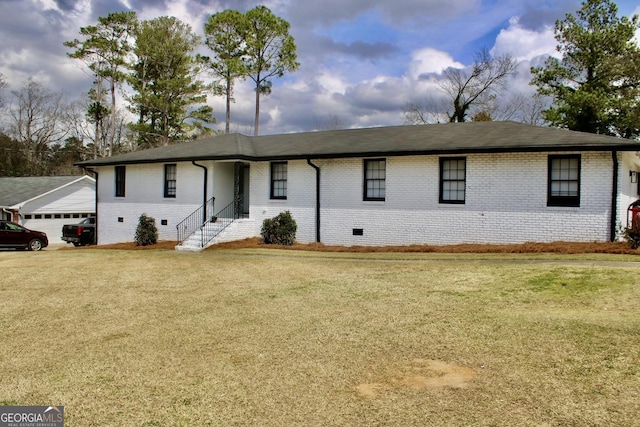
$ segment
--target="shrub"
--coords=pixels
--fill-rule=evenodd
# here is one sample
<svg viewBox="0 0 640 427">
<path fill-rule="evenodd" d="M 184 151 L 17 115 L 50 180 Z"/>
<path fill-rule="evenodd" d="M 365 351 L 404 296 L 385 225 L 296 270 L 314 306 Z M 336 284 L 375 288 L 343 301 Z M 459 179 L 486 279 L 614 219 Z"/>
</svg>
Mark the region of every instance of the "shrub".
<svg viewBox="0 0 640 427">
<path fill-rule="evenodd" d="M 261 233 L 264 243 L 268 244 L 289 245 L 293 245 L 295 242 L 295 236 L 297 229 L 297 225 L 289 211 L 285 211 L 273 218 L 264 220 L 262 226 Z"/>
<path fill-rule="evenodd" d="M 139 218 L 138 227 L 137 225 L 135 236 L 135 241 L 138 246 L 144 246 L 151 245 L 157 243 L 158 237 L 158 232 L 154 218 L 150 217 L 143 213 Z"/>
<path fill-rule="evenodd" d="M 624 238 L 632 249 L 636 249 L 640 247 L 640 225 L 637 221 L 633 221 L 631 227 L 625 227 L 621 229 L 621 233 Z"/>
</svg>

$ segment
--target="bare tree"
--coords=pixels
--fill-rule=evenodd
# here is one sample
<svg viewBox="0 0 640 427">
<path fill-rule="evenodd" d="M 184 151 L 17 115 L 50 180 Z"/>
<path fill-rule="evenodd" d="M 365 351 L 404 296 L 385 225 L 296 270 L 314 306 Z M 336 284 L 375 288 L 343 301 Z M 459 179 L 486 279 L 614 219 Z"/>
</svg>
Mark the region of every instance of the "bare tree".
<svg viewBox="0 0 640 427">
<path fill-rule="evenodd" d="M 342 119 L 336 114 L 329 114 L 326 120 L 318 120 L 316 125 L 319 130 L 341 130 L 346 128 L 346 127 Z"/>
<path fill-rule="evenodd" d="M 105 17 L 99 17 L 97 25 L 80 28 L 80 34 L 84 36 L 84 40 L 75 39 L 71 41 L 64 42 L 65 46 L 75 50 L 67 54 L 69 57 L 84 61 L 95 77 L 94 88 L 90 91 L 93 101 L 88 107 L 89 115 L 93 118 L 97 136 L 101 132 L 97 129 L 104 125 L 103 119 L 117 111 L 116 99 L 116 89 L 127 79 L 124 70 L 131 49 L 130 40 L 138 25 L 136 12 L 111 12 Z M 113 119 L 109 121 L 112 127 L 105 135 L 113 137 L 117 132 L 114 127 L 117 120 Z M 104 99 L 108 89 L 111 99 L 110 108 L 106 107 Z M 114 141 L 110 140 L 102 143 L 113 145 Z"/>
<path fill-rule="evenodd" d="M 8 83 L 7 83 L 4 75 L 0 74 L 0 106 L 1 108 L 4 104 L 4 98 L 3 91 L 8 85 Z"/>
<path fill-rule="evenodd" d="M 543 126 L 545 122 L 543 115 L 543 111 L 548 108 L 551 102 L 550 97 L 534 94 L 532 95 L 517 93 L 504 100 L 499 101 L 497 96 L 491 95 L 478 104 L 470 121 L 512 121 L 539 126 Z M 450 121 L 446 112 L 447 102 L 443 100 L 436 100 L 432 98 L 427 98 L 423 102 L 409 101 L 404 106 L 404 124 L 411 125 L 417 125 L 441 123 Z"/>
<path fill-rule="evenodd" d="M 448 120 L 446 113 L 447 102 L 442 99 L 436 99 L 432 97 L 426 97 L 423 102 L 413 101 L 406 101 L 404 109 L 404 123 L 410 125 L 417 125 L 441 123 Z"/>
<path fill-rule="evenodd" d="M 493 58 L 485 48 L 478 53 L 470 71 L 456 68 L 447 68 L 443 74 L 445 78 L 441 85 L 442 89 L 446 92 L 453 104 L 453 113 L 447 113 L 450 122 L 464 122 L 470 107 L 474 104 L 481 104 L 490 102 L 491 96 L 495 96 L 499 88 L 503 87 L 504 79 L 515 72 L 517 62 L 511 55 L 507 54 Z"/>
<path fill-rule="evenodd" d="M 65 120 L 67 128 L 69 131 L 69 137 L 81 142 L 85 145 L 90 148 L 94 158 L 105 157 L 118 153 L 132 151 L 134 146 L 129 139 L 129 135 L 127 132 L 127 123 L 128 117 L 125 110 L 119 109 L 98 121 L 97 122 L 91 112 L 91 108 L 96 106 L 91 97 L 84 97 L 69 104 L 66 111 Z M 115 132 L 112 136 L 111 132 Z"/>
<path fill-rule="evenodd" d="M 28 174 L 37 175 L 45 174 L 47 169 L 47 158 L 50 144 L 63 141 L 68 132 L 62 124 L 65 109 L 62 93 L 49 90 L 30 78 L 20 90 L 12 92 L 13 98 L 9 108 L 9 132 L 12 137 L 17 140 L 26 159 Z"/>
<path fill-rule="evenodd" d="M 505 121 L 514 121 L 532 125 L 541 126 L 545 124 L 543 111 L 548 108 L 551 102 L 551 98 L 540 94 L 528 95 L 518 93 L 511 96 L 503 107 L 496 107 L 492 114 L 494 120 Z"/>
<path fill-rule="evenodd" d="M 88 101 L 85 97 L 74 101 L 68 104 L 66 113 L 66 117 L 69 133 L 68 137 L 86 143 L 87 140 L 93 140 L 92 126 L 86 119 L 88 105 Z"/>
</svg>

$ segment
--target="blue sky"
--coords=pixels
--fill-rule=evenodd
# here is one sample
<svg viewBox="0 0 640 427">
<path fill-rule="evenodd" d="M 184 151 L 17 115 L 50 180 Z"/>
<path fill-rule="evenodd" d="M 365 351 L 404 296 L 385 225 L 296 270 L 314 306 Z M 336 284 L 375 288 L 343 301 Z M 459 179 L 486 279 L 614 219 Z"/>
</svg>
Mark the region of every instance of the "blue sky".
<svg viewBox="0 0 640 427">
<path fill-rule="evenodd" d="M 273 93 L 262 99 L 260 134 L 295 132 L 325 128 L 336 119 L 344 127 L 365 127 L 403 124 L 403 109 L 407 102 L 441 102 L 444 97 L 440 84 L 442 70 L 452 66 L 462 68 L 470 66 L 477 51 L 484 47 L 496 54 L 511 53 L 521 64 L 509 83 L 505 98 L 512 94 L 530 97 L 534 89 L 528 86 L 530 65 L 538 64 L 555 51 L 554 22 L 580 9 L 580 2 L 572 0 L 326 0 L 314 2 L 307 0 L 150 0 L 0 0 L 0 70 L 14 91 L 30 77 L 53 89 L 63 91 L 70 100 L 80 97 L 90 88 L 91 78 L 79 62 L 68 58 L 63 42 L 78 37 L 80 27 L 95 24 L 98 17 L 116 11 L 135 10 L 141 20 L 171 14 L 190 24 L 196 33 L 201 34 L 204 22 L 211 14 L 227 9 L 247 10 L 261 3 L 288 21 L 297 45 L 300 70 L 274 82 Z M 232 131 L 252 134 L 254 100 L 251 83 L 238 82 L 232 112 Z M 620 17 L 640 13 L 640 7 L 636 1 L 617 1 Z M 209 102 L 213 107 L 221 129 L 224 125 L 224 99 L 211 97 Z"/>
</svg>

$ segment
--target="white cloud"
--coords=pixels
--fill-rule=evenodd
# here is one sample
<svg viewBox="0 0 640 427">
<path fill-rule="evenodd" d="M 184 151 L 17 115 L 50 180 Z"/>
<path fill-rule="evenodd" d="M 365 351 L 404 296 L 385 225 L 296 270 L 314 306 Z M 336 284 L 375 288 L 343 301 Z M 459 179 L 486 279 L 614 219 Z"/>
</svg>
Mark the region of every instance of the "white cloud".
<svg viewBox="0 0 640 427">
<path fill-rule="evenodd" d="M 411 79 L 417 79 L 422 75 L 435 73 L 439 74 L 449 67 L 458 68 L 464 68 L 464 65 L 454 60 L 449 53 L 430 48 L 423 48 L 412 53 L 412 58 L 406 73 Z"/>
<path fill-rule="evenodd" d="M 556 0 L 549 2 L 506 0 L 486 2 L 479 0 L 455 0 L 449 3 L 438 0 L 331 0 L 316 2 L 297 0 L 264 0 L 265 4 L 277 15 L 289 21 L 298 46 L 300 69 L 274 81 L 273 94 L 261 97 L 260 134 L 312 130 L 330 116 L 336 116 L 345 127 L 394 125 L 403 123 L 402 111 L 406 101 L 428 101 L 439 104 L 447 99 L 441 88 L 443 70 L 452 67 L 463 69 L 470 66 L 478 47 L 493 46 L 492 54 L 510 53 L 521 62 L 518 71 L 506 85 L 509 92 L 531 94 L 529 66 L 542 64 L 544 54 L 556 54 L 553 33 L 553 21 L 576 9 L 577 0 Z M 63 41 L 79 37 L 79 27 L 95 24 L 97 17 L 124 7 L 135 10 L 142 21 L 170 14 L 190 25 L 195 33 L 202 35 L 202 25 L 209 15 L 227 8 L 249 9 L 258 4 L 255 0 L 38 0 L 0 1 L 0 69 L 14 88 L 28 77 L 35 77 L 72 96 L 84 95 L 91 86 L 91 77 L 82 63 L 65 57 L 69 50 L 62 46 Z M 232 129 L 252 134 L 255 98 L 252 81 L 236 81 L 232 117 Z M 209 96 L 219 122 L 217 128 L 224 127 L 224 98 Z M 626 12 L 640 13 L 637 1 L 619 0 L 619 4 L 627 3 Z"/>
<path fill-rule="evenodd" d="M 37 0 L 36 4 L 37 3 L 41 3 L 40 4 L 43 10 L 48 10 L 61 11 L 54 0 Z"/>
<path fill-rule="evenodd" d="M 324 93 L 330 94 L 337 93 L 343 93 L 347 87 L 347 83 L 341 78 L 337 74 L 332 73 L 328 70 L 323 71 L 316 78 L 316 82 L 320 85 Z M 304 85 L 308 87 L 308 83 Z"/>
<path fill-rule="evenodd" d="M 554 28 L 550 26 L 546 26 L 540 31 L 536 31 L 522 27 L 519 23 L 519 17 L 511 17 L 508 28 L 501 30 L 496 39 L 495 44 L 491 52 L 494 55 L 510 54 L 519 61 L 527 61 L 541 55 L 547 55 L 560 56 L 556 49 L 557 42 L 554 36 Z"/>
<path fill-rule="evenodd" d="M 171 16 L 177 18 L 184 23 L 188 24 L 195 33 L 202 33 L 202 28 L 204 19 L 208 18 L 208 14 L 203 13 L 203 6 L 199 3 L 188 0 L 174 0 L 165 4 L 161 2 L 155 3 L 153 7 L 148 7 L 138 11 L 138 16 L 140 20 L 150 20 L 162 16 Z M 209 12 L 214 13 L 215 11 Z"/>
<path fill-rule="evenodd" d="M 634 39 L 637 44 L 640 44 L 640 28 L 638 28 L 635 33 L 635 35 Z M 640 6 L 638 6 L 634 11 L 631 16 L 637 15 L 640 16 Z"/>
</svg>

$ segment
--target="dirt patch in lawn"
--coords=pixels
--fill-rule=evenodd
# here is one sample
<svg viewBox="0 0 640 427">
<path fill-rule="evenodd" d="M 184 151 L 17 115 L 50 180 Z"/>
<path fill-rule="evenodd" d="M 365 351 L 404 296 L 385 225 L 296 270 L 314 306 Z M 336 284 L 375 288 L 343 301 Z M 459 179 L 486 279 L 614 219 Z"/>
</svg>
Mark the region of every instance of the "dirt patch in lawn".
<svg viewBox="0 0 640 427">
<path fill-rule="evenodd" d="M 476 371 L 470 368 L 438 360 L 422 359 L 414 359 L 408 366 L 402 369 L 385 382 L 369 383 L 361 384 L 355 387 L 356 392 L 361 396 L 370 399 L 375 398 L 386 392 L 401 389 L 409 389 L 416 390 L 433 389 L 446 387 L 459 388 L 465 388 L 477 375 Z"/>
<path fill-rule="evenodd" d="M 319 243 L 305 244 L 298 243 L 291 246 L 268 245 L 263 243 L 261 238 L 256 237 L 237 241 L 215 244 L 205 250 L 254 248 L 300 250 L 324 252 L 340 252 L 363 253 L 386 252 L 431 253 L 550 253 L 569 254 L 592 253 L 619 254 L 640 254 L 639 250 L 631 249 L 626 242 L 566 242 L 507 244 L 503 245 L 491 244 L 428 245 L 386 246 L 382 247 L 360 246 L 332 246 Z M 89 246 L 85 248 L 132 250 L 173 250 L 178 243 L 175 241 L 161 241 L 154 245 L 140 246 L 133 242 L 94 246 Z M 82 249 L 80 248 L 66 248 L 70 249 Z"/>
</svg>

